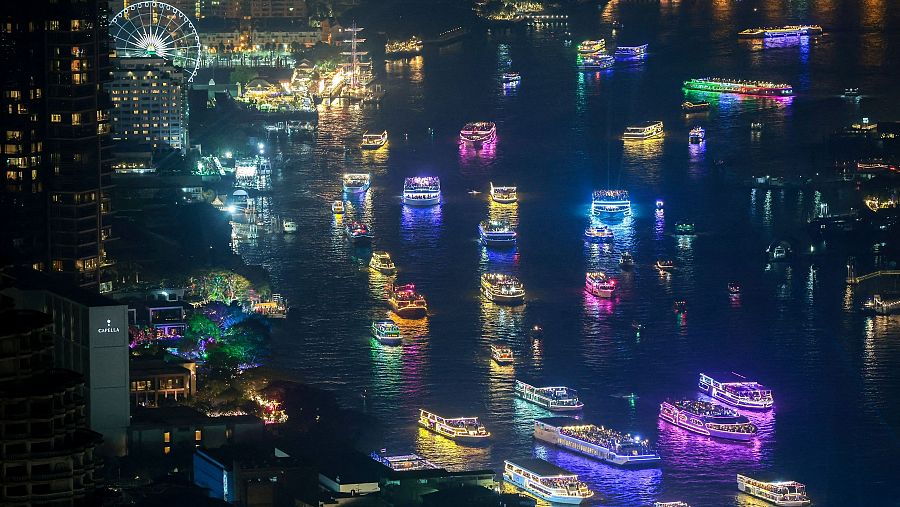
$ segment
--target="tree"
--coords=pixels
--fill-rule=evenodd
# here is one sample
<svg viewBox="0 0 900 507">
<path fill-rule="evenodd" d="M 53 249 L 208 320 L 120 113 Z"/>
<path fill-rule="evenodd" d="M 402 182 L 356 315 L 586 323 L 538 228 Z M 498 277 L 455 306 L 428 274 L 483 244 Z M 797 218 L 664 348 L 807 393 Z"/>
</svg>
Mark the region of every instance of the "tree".
<svg viewBox="0 0 900 507">
<path fill-rule="evenodd" d="M 267 321 L 257 316 L 249 316 L 243 320 L 229 327 L 219 342 L 219 350 L 238 362 L 243 364 L 256 363 L 267 351 L 270 331 Z"/>
<path fill-rule="evenodd" d="M 257 77 L 257 72 L 250 68 L 246 67 L 238 67 L 231 71 L 230 78 L 231 83 L 243 83 L 245 84 Z"/>
<path fill-rule="evenodd" d="M 198 313 L 194 313 L 187 319 L 185 333 L 183 338 L 179 344 L 179 349 L 183 352 L 194 352 L 199 350 L 204 342 L 216 342 L 221 339 L 222 333 L 221 329 L 214 321 L 204 314 Z"/>
</svg>

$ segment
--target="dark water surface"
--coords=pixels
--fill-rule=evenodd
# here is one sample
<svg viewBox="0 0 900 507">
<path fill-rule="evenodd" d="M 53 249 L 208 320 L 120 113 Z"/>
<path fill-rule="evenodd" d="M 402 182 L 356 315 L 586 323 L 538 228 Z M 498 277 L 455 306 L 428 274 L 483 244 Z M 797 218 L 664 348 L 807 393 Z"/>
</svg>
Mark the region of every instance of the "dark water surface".
<svg viewBox="0 0 900 507">
<path fill-rule="evenodd" d="M 385 446 L 390 452 L 415 452 L 450 468 L 502 467 L 503 459 L 538 455 L 580 474 L 599 495 L 592 503 L 641 507 L 658 500 L 684 500 L 695 506 L 762 505 L 736 492 L 735 473 L 804 481 L 816 506 L 900 505 L 900 477 L 894 463 L 900 447 L 900 319 L 865 316 L 856 311 L 861 296 L 844 287 L 847 244 L 810 242 L 803 225 L 820 202 L 840 209 L 855 197 L 850 189 L 752 189 L 739 183 L 751 175 L 810 173 L 828 165 L 828 156 L 818 145 L 833 130 L 866 115 L 876 120 L 900 118 L 900 11 L 893 1 L 666 1 L 583 7 L 572 13 L 569 26 L 484 32 L 410 62 L 388 63 L 381 72 L 388 95 L 378 109 L 337 103 L 321 110 L 318 140 L 281 142 L 284 160 L 266 204 L 273 213 L 299 221 L 297 235 L 270 234 L 236 246 L 249 262 L 265 264 L 294 309 L 275 337 L 273 365 L 338 393 L 346 404 L 376 414 L 387 426 Z M 583 416 L 592 422 L 638 433 L 658 443 L 662 468 L 628 472 L 532 442 L 532 419 L 550 414 L 513 397 L 513 379 L 576 387 L 586 405 Z M 712 441 L 657 422 L 658 404 L 667 397 L 694 396 L 699 371 L 741 371 L 773 388 L 777 405 L 771 413 L 749 415 L 760 427 L 759 437 L 745 445 Z M 369 322 L 387 315 L 383 289 L 391 280 L 366 269 L 370 251 L 349 246 L 328 204 L 340 195 L 341 172 L 372 172 L 374 185 L 343 219 L 359 216 L 374 228 L 376 248 L 389 251 L 400 269 L 398 281 L 416 283 L 432 309 L 427 320 L 400 322 L 407 339 L 401 349 L 384 348 L 369 338 Z M 681 80 L 706 74 L 791 82 L 798 96 L 784 100 L 712 96 L 709 116 L 683 117 Z M 574 70 L 575 50 L 562 42 L 566 28 L 576 41 L 604 36 L 608 45 L 650 42 L 647 61 L 592 74 Z M 609 185 L 630 190 L 635 215 L 612 225 L 616 239 L 608 247 L 583 243 L 591 190 Z M 426 406 L 443 415 L 479 415 L 495 437 L 489 448 L 466 448 L 416 428 L 417 408 Z M 801 22 L 820 23 L 829 31 L 820 40 L 791 47 L 764 49 L 736 39 L 741 28 Z M 478 298 L 478 279 L 486 270 L 517 274 L 526 286 L 528 303 L 522 308 L 502 308 Z M 404 176 L 438 175 L 443 185 L 444 205 L 429 209 L 405 209 L 399 201 Z M 509 218 L 519 225 L 520 243 L 514 252 L 489 252 L 477 243 L 477 223 L 488 216 Z M 460 150 L 454 139 L 462 123 L 483 118 L 498 122 L 497 146 L 478 152 Z M 666 139 L 627 146 L 617 139 L 626 125 L 657 119 L 665 121 Z M 582 291 L 587 270 L 604 270 L 620 280 L 615 299 L 600 301 Z M 788 264 L 766 264 L 765 247 L 777 238 L 788 238 L 800 252 L 815 251 Z M 513 206 L 490 204 L 485 193 L 490 182 L 518 185 L 520 202 Z M 364 130 L 389 130 L 390 146 L 373 154 L 356 148 Z M 498 367 L 489 360 L 489 343 L 507 342 L 517 354 L 515 367 Z M 518 90 L 504 94 L 498 76 L 509 67 L 524 77 Z M 708 129 L 705 149 L 691 149 L 686 134 L 696 124 Z M 695 221 L 698 235 L 684 239 L 671 235 L 677 219 Z M 658 257 L 675 259 L 677 270 L 662 277 L 651 266 Z M 622 250 L 634 253 L 637 266 L 622 273 L 617 262 Z M 839 97 L 846 86 L 859 86 L 865 95 L 857 102 Z M 739 300 L 729 299 L 725 285 L 735 279 L 745 287 Z M 534 322 L 544 325 L 544 339 L 534 343 L 525 332 Z M 686 316 L 672 312 L 676 299 L 688 301 Z M 750 134 L 753 120 L 766 124 L 761 135 Z M 666 200 L 662 215 L 653 208 L 657 197 Z M 633 320 L 645 324 L 639 337 L 630 326 Z M 625 25 L 613 34 L 613 19 Z M 369 392 L 365 408 L 359 393 Z"/>
</svg>

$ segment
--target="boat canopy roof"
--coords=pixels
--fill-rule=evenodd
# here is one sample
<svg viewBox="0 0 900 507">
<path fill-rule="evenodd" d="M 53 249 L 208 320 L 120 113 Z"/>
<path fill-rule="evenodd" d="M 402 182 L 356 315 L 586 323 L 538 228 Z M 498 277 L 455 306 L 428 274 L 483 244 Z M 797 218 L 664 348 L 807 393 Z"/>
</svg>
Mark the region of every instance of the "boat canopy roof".
<svg viewBox="0 0 900 507">
<path fill-rule="evenodd" d="M 525 458 L 523 459 L 506 460 L 507 462 L 545 478 L 562 477 L 574 477 L 577 475 L 544 460 L 536 458 Z"/>
</svg>

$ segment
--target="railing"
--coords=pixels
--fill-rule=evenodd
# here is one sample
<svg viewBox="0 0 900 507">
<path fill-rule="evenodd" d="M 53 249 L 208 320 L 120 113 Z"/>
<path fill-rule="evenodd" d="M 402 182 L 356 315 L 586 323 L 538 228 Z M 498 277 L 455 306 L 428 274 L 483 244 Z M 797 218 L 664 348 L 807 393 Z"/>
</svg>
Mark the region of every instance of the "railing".
<svg viewBox="0 0 900 507">
<path fill-rule="evenodd" d="M 877 278 L 884 276 L 900 276 L 900 270 L 880 270 L 874 272 L 859 276 L 849 276 L 847 279 L 847 283 L 853 285 L 869 280 Z"/>
</svg>

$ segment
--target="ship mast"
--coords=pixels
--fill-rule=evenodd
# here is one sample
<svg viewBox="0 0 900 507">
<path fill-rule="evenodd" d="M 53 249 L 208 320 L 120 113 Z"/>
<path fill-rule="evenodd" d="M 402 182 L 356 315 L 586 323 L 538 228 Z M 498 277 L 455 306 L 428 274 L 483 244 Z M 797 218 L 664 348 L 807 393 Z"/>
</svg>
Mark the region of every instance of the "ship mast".
<svg viewBox="0 0 900 507">
<path fill-rule="evenodd" d="M 350 43 L 350 51 L 342 52 L 342 55 L 349 56 L 349 63 L 345 63 L 344 66 L 349 69 L 350 77 L 350 86 L 352 90 L 360 87 L 360 78 L 359 80 L 361 62 L 359 57 L 369 54 L 365 51 L 360 51 L 358 45 L 366 41 L 366 39 L 358 37 L 356 34 L 364 29 L 357 26 L 354 22 L 352 27 L 345 30 L 351 33 L 350 40 L 344 40 L 343 43 Z"/>
</svg>

